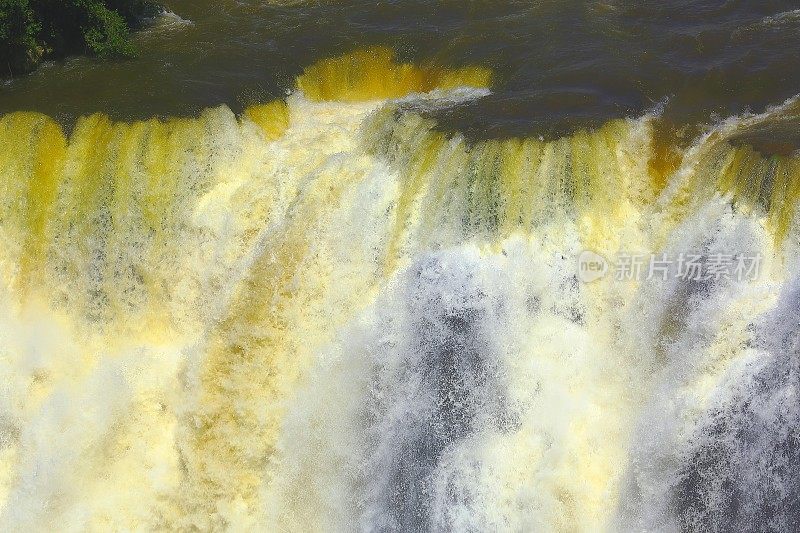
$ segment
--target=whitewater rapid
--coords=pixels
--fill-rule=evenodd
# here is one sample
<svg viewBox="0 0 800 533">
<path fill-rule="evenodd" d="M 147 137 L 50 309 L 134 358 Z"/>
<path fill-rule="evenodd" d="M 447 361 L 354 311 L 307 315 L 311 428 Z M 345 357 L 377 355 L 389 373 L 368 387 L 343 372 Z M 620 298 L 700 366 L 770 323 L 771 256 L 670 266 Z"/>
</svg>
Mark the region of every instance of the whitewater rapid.
<svg viewBox="0 0 800 533">
<path fill-rule="evenodd" d="M 609 122 L 600 129 L 550 141 L 533 138 L 468 143 L 461 135 L 439 131 L 429 111 L 486 95 L 491 75 L 480 69 L 447 70 L 394 63 L 391 52 L 380 50 L 325 61 L 308 69 L 286 100 L 250 108 L 239 118 L 226 107 L 207 110 L 198 118 L 124 124 L 98 114 L 81 119 L 68 138 L 52 119 L 21 112 L 0 117 L 0 520 L 5 530 L 458 531 L 657 531 L 798 525 L 800 292 L 797 233 L 800 160 L 797 156 L 766 156 L 728 141 L 738 133 L 779 118 L 797 117 L 797 102 L 725 122 L 695 141 L 672 166 L 660 164 L 653 115 Z M 754 279 L 683 280 L 677 277 L 581 282 L 576 259 L 587 249 L 606 258 L 627 254 L 758 255 L 762 267 Z"/>
</svg>

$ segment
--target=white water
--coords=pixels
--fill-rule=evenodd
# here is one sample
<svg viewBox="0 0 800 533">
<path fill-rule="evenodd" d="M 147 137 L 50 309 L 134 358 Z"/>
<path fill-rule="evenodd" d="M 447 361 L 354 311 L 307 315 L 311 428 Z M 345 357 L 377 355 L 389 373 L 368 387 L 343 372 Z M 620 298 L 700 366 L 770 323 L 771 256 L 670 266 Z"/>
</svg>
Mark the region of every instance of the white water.
<svg viewBox="0 0 800 533">
<path fill-rule="evenodd" d="M 713 184 L 737 163 L 721 129 L 689 150 L 663 193 L 652 183 L 650 117 L 609 124 L 598 132 L 555 141 L 490 142 L 469 148 L 460 137 L 439 134 L 414 109 L 456 104 L 463 91 L 388 102 L 313 102 L 296 93 L 288 98 L 288 127 L 278 139 L 221 107 L 195 121 L 114 126 L 101 116 L 82 121 L 60 157 L 41 117 L 6 117 L 0 125 L 2 202 L 0 206 L 0 522 L 5 530 L 133 530 L 182 528 L 281 531 L 558 531 L 716 529 L 738 516 L 737 525 L 789 527 L 797 522 L 798 411 L 798 288 L 794 207 L 784 229 L 761 208 L 735 206 Z M 586 248 L 610 257 L 618 252 L 762 254 L 765 263 L 757 280 L 617 282 L 610 276 L 589 285 L 577 281 L 576 258 Z M 55 157 L 60 175 L 51 195 L 34 187 Z M 798 178 L 791 160 L 786 175 Z"/>
</svg>

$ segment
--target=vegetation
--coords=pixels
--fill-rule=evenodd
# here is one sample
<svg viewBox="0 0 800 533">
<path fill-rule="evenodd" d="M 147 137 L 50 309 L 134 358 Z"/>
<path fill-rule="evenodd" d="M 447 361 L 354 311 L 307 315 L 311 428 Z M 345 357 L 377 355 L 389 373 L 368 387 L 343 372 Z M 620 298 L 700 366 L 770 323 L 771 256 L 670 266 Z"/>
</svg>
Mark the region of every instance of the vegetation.
<svg viewBox="0 0 800 533">
<path fill-rule="evenodd" d="M 129 38 L 130 30 L 137 28 L 146 17 L 154 15 L 159 7 L 149 0 L 0 0 L 0 68 L 12 74 L 24 73 L 34 69 L 43 59 L 64 57 L 73 54 L 87 54 L 103 58 L 132 56 L 135 52 Z"/>
</svg>

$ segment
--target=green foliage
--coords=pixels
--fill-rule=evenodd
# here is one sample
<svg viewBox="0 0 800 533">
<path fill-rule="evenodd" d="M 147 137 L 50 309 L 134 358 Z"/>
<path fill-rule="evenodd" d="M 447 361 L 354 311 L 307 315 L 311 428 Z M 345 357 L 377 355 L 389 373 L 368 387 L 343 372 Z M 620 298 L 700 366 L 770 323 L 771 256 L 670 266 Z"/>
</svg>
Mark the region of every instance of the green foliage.
<svg viewBox="0 0 800 533">
<path fill-rule="evenodd" d="M 0 0 L 0 69 L 7 69 L 13 73 L 26 72 L 33 69 L 42 58 L 56 58 L 74 54 L 90 54 L 101 58 L 130 57 L 135 51 L 129 39 L 130 28 L 139 27 L 143 18 L 156 15 L 159 7 L 149 0 Z"/>
<path fill-rule="evenodd" d="M 87 23 L 84 27 L 83 37 L 86 45 L 91 52 L 99 57 L 105 58 L 118 56 L 122 57 L 134 55 L 134 50 L 129 40 L 129 29 L 125 20 L 119 13 L 110 10 L 101 4 L 97 3 L 91 3 L 87 6 Z"/>
<path fill-rule="evenodd" d="M 35 18 L 35 14 L 29 5 L 28 0 L 0 0 L 0 67 L 5 68 L 12 72 L 28 70 L 30 64 L 35 64 L 41 54 L 38 50 L 37 43 L 37 36 L 41 28 Z"/>
</svg>

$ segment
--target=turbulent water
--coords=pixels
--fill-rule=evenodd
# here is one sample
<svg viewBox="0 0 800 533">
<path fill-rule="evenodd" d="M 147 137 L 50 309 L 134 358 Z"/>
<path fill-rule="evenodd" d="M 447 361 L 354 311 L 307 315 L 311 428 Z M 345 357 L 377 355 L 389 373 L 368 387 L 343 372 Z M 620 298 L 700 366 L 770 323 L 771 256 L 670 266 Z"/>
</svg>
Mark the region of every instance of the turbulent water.
<svg viewBox="0 0 800 533">
<path fill-rule="evenodd" d="M 773 105 L 687 129 L 699 132 L 688 139 L 665 127 L 670 103 L 564 135 L 505 135 L 481 140 L 441 125 L 468 110 L 493 109 L 502 74 L 480 63 L 402 62 L 391 49 L 371 47 L 312 63 L 295 79 L 288 97 L 234 111 L 228 106 L 209 108 L 196 117 L 120 122 L 100 113 L 62 124 L 39 113 L 17 112 L 0 116 L 0 529 L 11 531 L 457 531 L 792 531 L 800 527 L 800 155 L 794 151 L 800 112 L 790 81 L 763 95 Z M 624 258 L 649 257 L 641 275 L 623 275 Z M 703 276 L 686 276 L 678 259 L 693 255 Z M 798 19 L 791 10 L 758 23 L 782 26 Z M 757 259 L 757 269 L 734 275 L 744 259 Z M 608 270 L 586 271 L 586 253 Z M 654 270 L 652 254 L 663 260 L 664 270 Z"/>
<path fill-rule="evenodd" d="M 238 114 L 249 105 L 283 97 L 303 68 L 323 59 L 374 45 L 393 47 L 404 61 L 421 63 L 433 60 L 443 65 L 482 65 L 496 72 L 492 94 L 463 106 L 436 112 L 442 128 L 462 132 L 472 139 L 541 135 L 551 140 L 582 128 L 597 128 L 610 119 L 640 115 L 666 102 L 663 116 L 680 127 L 756 111 L 780 103 L 800 92 L 800 0 L 281 0 L 163 0 L 171 11 L 135 37 L 138 58 L 111 63 L 79 58 L 44 66 L 31 76 L 0 84 L 0 113 L 26 110 L 46 113 L 70 129 L 78 117 L 100 111 L 117 120 L 145 120 L 152 117 L 197 116 L 206 108 L 225 104 Z M 8 70 L 0 64 L 0 78 Z M 796 134 L 792 146 L 800 147 Z"/>
</svg>

